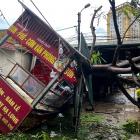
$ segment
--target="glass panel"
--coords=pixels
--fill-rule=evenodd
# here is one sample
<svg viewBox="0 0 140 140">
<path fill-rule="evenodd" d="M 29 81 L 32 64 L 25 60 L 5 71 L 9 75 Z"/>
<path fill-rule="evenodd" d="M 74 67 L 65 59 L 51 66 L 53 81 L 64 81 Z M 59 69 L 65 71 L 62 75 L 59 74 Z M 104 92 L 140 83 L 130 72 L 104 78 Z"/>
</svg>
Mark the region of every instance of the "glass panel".
<svg viewBox="0 0 140 140">
<path fill-rule="evenodd" d="M 17 65 L 12 71 L 10 74 L 11 79 L 12 79 L 17 83 L 20 85 L 22 85 L 24 81 L 28 78 L 29 74 L 25 72 L 22 68 Z"/>
<path fill-rule="evenodd" d="M 24 86 L 22 86 L 24 90 L 28 92 L 31 97 L 36 98 L 36 96 L 45 88 L 43 86 L 34 79 L 31 77 L 29 77 L 23 85 Z"/>
</svg>

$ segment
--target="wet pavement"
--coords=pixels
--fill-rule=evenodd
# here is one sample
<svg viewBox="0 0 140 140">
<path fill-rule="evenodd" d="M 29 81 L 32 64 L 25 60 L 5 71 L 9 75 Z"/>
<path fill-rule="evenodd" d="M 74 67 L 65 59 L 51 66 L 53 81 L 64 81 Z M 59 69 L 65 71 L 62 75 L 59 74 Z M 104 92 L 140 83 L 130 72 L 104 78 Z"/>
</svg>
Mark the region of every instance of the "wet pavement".
<svg viewBox="0 0 140 140">
<path fill-rule="evenodd" d="M 140 109 L 136 106 L 131 103 L 122 93 L 117 93 L 113 95 L 105 98 L 102 102 L 95 102 L 95 112 L 102 112 L 106 114 L 115 114 L 117 119 L 120 121 L 127 120 L 127 119 L 131 119 L 134 120 L 132 119 L 139 120 L 140 122 Z M 135 93 L 134 90 L 135 89 L 129 89 L 129 91 L 130 95 L 134 98 L 137 98 Z"/>
<path fill-rule="evenodd" d="M 95 104 L 95 113 L 102 113 L 108 115 L 106 114 L 113 116 L 116 120 L 116 122 L 122 122 L 130 119 L 131 120 L 139 120 L 140 122 L 140 111 L 137 107 L 132 104 L 131 103 L 122 105 L 122 104 L 111 103 L 103 102 L 99 102 Z"/>
<path fill-rule="evenodd" d="M 95 108 L 94 113 L 99 114 L 105 117 L 106 122 L 111 125 L 115 126 L 119 126 L 118 127 L 125 123 L 126 121 L 131 120 L 137 121 L 140 122 L 140 109 L 136 106 L 131 103 L 123 94 L 119 92 L 114 95 L 107 97 L 100 102 L 95 102 Z M 135 135 L 131 137 L 131 140 L 140 140 L 140 136 Z M 129 93 L 135 98 L 136 98 L 136 95 L 134 93 L 134 89 L 129 89 Z"/>
</svg>

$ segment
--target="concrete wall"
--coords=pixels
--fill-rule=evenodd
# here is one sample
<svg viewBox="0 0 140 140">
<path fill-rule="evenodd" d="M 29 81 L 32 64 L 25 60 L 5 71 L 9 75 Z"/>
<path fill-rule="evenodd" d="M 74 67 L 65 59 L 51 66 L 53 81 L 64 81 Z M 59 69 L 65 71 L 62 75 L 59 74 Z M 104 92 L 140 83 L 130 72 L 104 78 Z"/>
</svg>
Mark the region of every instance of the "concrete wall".
<svg viewBox="0 0 140 140">
<path fill-rule="evenodd" d="M 22 50 L 11 51 L 9 50 L 0 49 L 0 73 L 6 76 L 10 71 L 14 65 L 12 62 L 17 63 L 24 67 L 24 68 L 28 70 L 30 69 L 31 59 L 31 54 L 27 53 L 26 53 Z"/>
</svg>

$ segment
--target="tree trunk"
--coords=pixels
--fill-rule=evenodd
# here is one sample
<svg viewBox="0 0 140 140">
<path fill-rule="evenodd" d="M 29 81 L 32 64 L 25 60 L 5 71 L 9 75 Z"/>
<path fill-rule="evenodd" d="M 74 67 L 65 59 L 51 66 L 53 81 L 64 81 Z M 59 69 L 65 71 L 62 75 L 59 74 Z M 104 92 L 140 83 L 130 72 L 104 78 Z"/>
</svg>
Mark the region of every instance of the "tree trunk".
<svg viewBox="0 0 140 140">
<path fill-rule="evenodd" d="M 117 84 L 118 86 L 123 93 L 128 99 L 129 100 L 135 105 L 139 108 L 140 108 L 140 103 L 133 99 L 126 90 L 123 86 L 121 82 L 119 81 L 118 77 L 116 78 Z"/>
</svg>

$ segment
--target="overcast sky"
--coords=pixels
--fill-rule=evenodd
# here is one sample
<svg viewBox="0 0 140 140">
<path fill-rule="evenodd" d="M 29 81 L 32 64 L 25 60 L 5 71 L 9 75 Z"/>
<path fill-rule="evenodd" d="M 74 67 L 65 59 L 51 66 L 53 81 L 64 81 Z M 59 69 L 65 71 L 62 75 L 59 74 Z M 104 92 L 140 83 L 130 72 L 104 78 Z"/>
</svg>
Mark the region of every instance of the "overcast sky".
<svg viewBox="0 0 140 140">
<path fill-rule="evenodd" d="M 90 23 L 90 19 L 91 21 L 92 14 L 95 8 L 99 7 L 101 5 L 103 6 L 102 11 L 106 13 L 109 11 L 110 6 L 108 0 L 33 0 L 33 1 L 41 11 L 46 18 L 54 29 L 57 30 L 73 26 L 77 25 L 77 13 L 88 3 L 90 3 L 92 5 L 88 8 L 83 11 L 82 10 L 81 25 L 81 31 L 85 33 L 91 32 L 90 31 L 90 27 L 89 29 Z M 3 13 L 10 24 L 12 24 L 18 17 L 22 12 L 24 10 L 18 2 L 18 0 L 0 0 L 0 9 Z M 59 32 L 61 34 L 65 36 L 63 37 L 68 37 L 73 35 L 76 34 L 76 29 L 74 28 L 72 29 L 71 29 Z M 37 11 L 33 6 L 30 0 L 20 0 L 23 2 L 33 11 L 40 16 Z M 103 32 L 105 29 L 106 31 L 106 21 L 107 20 L 103 19 L 99 22 L 101 23 L 98 25 L 99 30 Z M 8 27 L 6 23 L 6 21 L 5 23 L 1 17 L 0 20 L 0 27 L 2 28 L 6 28 Z M 130 0 L 116 0 L 116 5 L 117 5 Z"/>
</svg>

